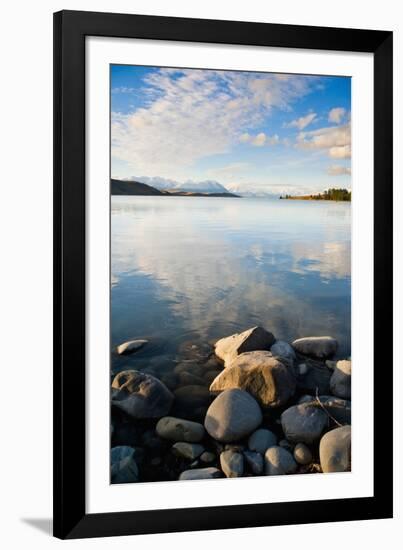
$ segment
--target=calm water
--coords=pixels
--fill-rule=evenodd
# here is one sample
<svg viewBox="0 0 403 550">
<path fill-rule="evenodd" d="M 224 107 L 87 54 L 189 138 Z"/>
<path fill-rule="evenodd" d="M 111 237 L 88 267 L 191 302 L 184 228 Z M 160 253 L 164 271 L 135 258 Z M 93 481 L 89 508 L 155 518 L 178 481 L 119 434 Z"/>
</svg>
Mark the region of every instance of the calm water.
<svg viewBox="0 0 403 550">
<path fill-rule="evenodd" d="M 132 367 L 159 371 L 172 368 L 178 352 L 186 342 L 209 342 L 259 324 L 274 333 L 276 337 L 290 341 L 298 337 L 313 335 L 332 335 L 340 341 L 339 356 L 350 355 L 350 203 L 267 200 L 261 199 L 162 197 L 112 197 L 111 243 L 112 247 L 112 329 L 111 338 L 113 346 L 133 337 L 146 337 L 152 342 L 137 354 L 123 358 L 111 357 L 114 369 Z"/>
</svg>

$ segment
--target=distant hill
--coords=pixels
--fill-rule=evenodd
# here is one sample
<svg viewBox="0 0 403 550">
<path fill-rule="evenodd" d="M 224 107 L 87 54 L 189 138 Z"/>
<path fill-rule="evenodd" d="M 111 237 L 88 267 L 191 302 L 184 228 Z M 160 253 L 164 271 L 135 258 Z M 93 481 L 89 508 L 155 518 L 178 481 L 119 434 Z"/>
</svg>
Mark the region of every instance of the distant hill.
<svg viewBox="0 0 403 550">
<path fill-rule="evenodd" d="M 155 188 L 143 183 L 135 181 L 124 181 L 115 179 L 111 179 L 111 195 L 144 195 L 142 196 L 150 195 L 164 195 L 161 191 Z"/>
<path fill-rule="evenodd" d="M 210 193 L 204 192 L 196 192 L 173 189 L 169 190 L 164 190 L 162 191 L 144 183 L 131 180 L 123 180 L 111 179 L 111 195 L 133 195 L 152 196 L 156 195 L 161 196 L 187 196 L 210 197 L 234 197 L 238 198 L 239 196 L 235 194 L 227 192 L 214 192 Z"/>
<path fill-rule="evenodd" d="M 338 201 L 351 202 L 351 191 L 346 189 L 333 188 L 324 191 L 323 193 L 307 195 L 295 196 L 288 195 L 280 196 L 280 199 L 295 200 L 312 200 L 319 201 L 317 200 L 334 201 Z"/>
</svg>

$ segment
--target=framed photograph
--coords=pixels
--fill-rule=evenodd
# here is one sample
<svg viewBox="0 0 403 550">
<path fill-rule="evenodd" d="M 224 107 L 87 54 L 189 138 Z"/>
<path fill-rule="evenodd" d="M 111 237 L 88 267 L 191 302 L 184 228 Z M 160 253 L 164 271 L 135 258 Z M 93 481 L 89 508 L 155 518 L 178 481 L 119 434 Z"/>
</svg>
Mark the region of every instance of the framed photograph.
<svg viewBox="0 0 403 550">
<path fill-rule="evenodd" d="M 54 14 L 54 536 L 72 538 L 354 520 L 392 517 L 392 32 L 69 11 Z"/>
</svg>

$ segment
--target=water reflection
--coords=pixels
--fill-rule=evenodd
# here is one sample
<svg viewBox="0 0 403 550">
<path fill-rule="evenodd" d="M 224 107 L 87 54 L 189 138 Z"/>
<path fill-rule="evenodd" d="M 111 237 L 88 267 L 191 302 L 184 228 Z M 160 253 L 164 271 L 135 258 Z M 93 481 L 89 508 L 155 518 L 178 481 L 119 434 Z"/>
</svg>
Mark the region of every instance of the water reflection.
<svg viewBox="0 0 403 550">
<path fill-rule="evenodd" d="M 243 199 L 164 197 L 112 197 L 112 345 L 135 336 L 148 336 L 153 343 L 144 354 L 126 361 L 149 361 L 158 354 L 174 358 L 179 342 L 190 337 L 209 341 L 256 324 L 262 324 L 278 337 L 289 340 L 306 335 L 331 334 L 340 340 L 342 356 L 350 353 L 350 205 L 341 203 L 321 203 Z"/>
</svg>

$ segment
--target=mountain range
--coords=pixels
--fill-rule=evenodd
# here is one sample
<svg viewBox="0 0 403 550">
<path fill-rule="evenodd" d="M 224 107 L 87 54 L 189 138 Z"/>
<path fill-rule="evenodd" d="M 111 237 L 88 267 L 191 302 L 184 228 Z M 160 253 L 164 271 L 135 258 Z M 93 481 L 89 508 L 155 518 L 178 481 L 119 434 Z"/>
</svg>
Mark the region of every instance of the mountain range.
<svg viewBox="0 0 403 550">
<path fill-rule="evenodd" d="M 217 183 L 217 185 L 208 185 L 199 187 L 195 184 L 193 187 L 185 188 L 178 186 L 171 189 L 166 188 L 160 189 L 146 183 L 131 179 L 121 180 L 111 178 L 111 195 L 132 195 L 153 196 L 157 195 L 162 196 L 194 196 L 217 197 L 240 197 L 237 195 L 228 191 L 222 186 L 216 182 L 209 182 L 213 184 Z"/>
</svg>

